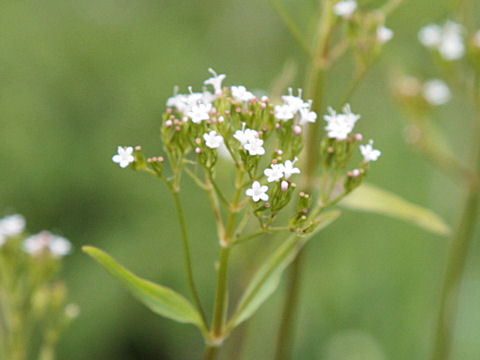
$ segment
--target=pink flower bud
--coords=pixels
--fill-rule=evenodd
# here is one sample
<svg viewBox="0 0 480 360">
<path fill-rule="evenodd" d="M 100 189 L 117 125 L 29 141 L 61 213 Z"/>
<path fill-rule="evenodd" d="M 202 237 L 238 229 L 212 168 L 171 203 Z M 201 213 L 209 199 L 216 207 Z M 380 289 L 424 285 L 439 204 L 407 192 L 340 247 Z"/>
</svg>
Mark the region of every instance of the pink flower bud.
<svg viewBox="0 0 480 360">
<path fill-rule="evenodd" d="M 165 126 L 167 127 L 171 127 L 173 123 L 172 120 L 168 120 L 165 122 Z"/>
<path fill-rule="evenodd" d="M 302 129 L 299 125 L 295 125 L 293 129 L 294 134 L 297 136 L 301 134 L 302 130 Z"/>
<path fill-rule="evenodd" d="M 281 183 L 281 189 L 283 192 L 287 192 L 289 185 L 287 181 L 283 180 Z"/>
<path fill-rule="evenodd" d="M 201 154 L 202 153 L 202 149 L 199 147 L 198 146 L 195 150 L 195 151 L 197 154 Z"/>
</svg>

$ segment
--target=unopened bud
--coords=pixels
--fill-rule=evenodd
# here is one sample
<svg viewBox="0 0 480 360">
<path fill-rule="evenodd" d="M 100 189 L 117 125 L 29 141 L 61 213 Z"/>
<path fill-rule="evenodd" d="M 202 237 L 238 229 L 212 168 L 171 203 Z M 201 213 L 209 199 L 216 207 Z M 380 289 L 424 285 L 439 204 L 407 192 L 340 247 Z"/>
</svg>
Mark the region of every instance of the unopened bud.
<svg viewBox="0 0 480 360">
<path fill-rule="evenodd" d="M 219 123 L 223 123 L 225 119 L 223 118 L 225 117 L 222 116 L 218 117 L 218 121 Z"/>
<path fill-rule="evenodd" d="M 281 189 L 283 192 L 287 192 L 289 185 L 287 181 L 283 180 L 281 183 Z"/>
<path fill-rule="evenodd" d="M 299 125 L 295 125 L 293 128 L 293 131 L 296 136 L 300 135 L 302 131 L 302 129 Z"/>
<path fill-rule="evenodd" d="M 173 124 L 172 120 L 168 120 L 165 122 L 165 126 L 167 127 L 171 127 Z"/>
<path fill-rule="evenodd" d="M 280 129 L 281 126 L 279 122 L 278 121 L 275 125 L 275 129 L 278 129 L 276 130 Z"/>
<path fill-rule="evenodd" d="M 359 133 L 358 133 L 354 135 L 355 140 L 359 142 L 363 140 L 363 135 Z"/>
<path fill-rule="evenodd" d="M 201 154 L 202 153 L 202 149 L 199 147 L 198 146 L 195 150 L 195 151 L 197 154 Z"/>
<path fill-rule="evenodd" d="M 176 132 L 181 131 L 181 127 L 180 126 L 176 126 L 174 129 L 176 130 L 174 131 L 178 131 Z"/>
<path fill-rule="evenodd" d="M 140 146 L 136 146 L 135 149 L 135 151 L 141 151 L 142 149 L 142 147 Z"/>
</svg>

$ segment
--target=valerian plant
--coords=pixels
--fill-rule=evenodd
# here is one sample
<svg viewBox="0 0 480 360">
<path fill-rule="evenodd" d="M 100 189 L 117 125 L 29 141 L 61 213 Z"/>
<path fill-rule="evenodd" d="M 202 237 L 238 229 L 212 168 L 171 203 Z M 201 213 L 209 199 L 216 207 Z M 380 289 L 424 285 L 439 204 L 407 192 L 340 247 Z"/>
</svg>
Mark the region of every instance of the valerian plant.
<svg viewBox="0 0 480 360">
<path fill-rule="evenodd" d="M 31 358 L 42 360 L 55 360 L 55 347 L 63 333 L 74 318 L 78 316 L 79 309 L 77 305 L 66 302 L 68 298 L 67 288 L 65 284 L 59 277 L 62 264 L 62 258 L 71 251 L 71 243 L 61 236 L 54 235 L 47 231 L 32 235 L 28 235 L 25 230 L 25 220 L 23 216 L 16 214 L 0 219 L 0 359 L 25 360 Z"/>
<path fill-rule="evenodd" d="M 184 251 L 186 271 L 192 302 L 171 289 L 136 276 L 102 250 L 88 246 L 83 248 L 138 299 L 155 313 L 179 322 L 193 324 L 198 327 L 206 343 L 205 359 L 215 359 L 224 342 L 240 324 L 249 319 L 277 287 L 284 271 L 298 256 L 303 247 L 312 237 L 339 217 L 340 211 L 334 208 L 339 203 L 354 209 L 378 212 L 410 220 L 430 230 L 443 234 L 448 232 L 448 227 L 432 213 L 375 187 L 362 185 L 373 164 L 382 155 L 371 140 L 365 140 L 361 134 L 353 132 L 359 117 L 345 100 L 339 106 L 323 108 L 322 100 L 324 76 L 327 68 L 350 49 L 354 49 L 356 68 L 352 87 L 347 90 L 345 98 L 349 97 L 377 57 L 382 45 L 392 38 L 393 32 L 384 26 L 385 15 L 398 4 L 398 0 L 389 2 L 382 11 L 358 11 L 356 1 L 334 1 L 324 0 L 314 47 L 310 47 L 279 1 L 271 2 L 311 62 L 304 95 L 301 89 L 291 89 L 277 101 L 266 96 L 257 96 L 242 85 L 222 86 L 226 76 L 209 69 L 213 76 L 206 80 L 201 91 L 194 92 L 191 86 L 185 94 L 177 92 L 168 100 L 161 127 L 161 137 L 165 153 L 150 157 L 145 155 L 141 146 L 119 146 L 112 160 L 121 167 L 151 174 L 163 182 L 174 197 Z M 189 176 L 208 196 L 217 230 L 219 250 L 215 296 L 212 319 L 207 319 L 195 282 L 185 216 L 180 197 L 183 176 Z M 247 285 L 239 299 L 229 299 L 229 277 L 230 259 L 237 247 L 262 235 L 283 237 L 283 241 L 273 253 L 262 260 L 256 273 Z M 229 166 L 236 179 L 230 186 L 221 186 L 218 177 L 220 167 Z M 335 45 L 332 38 L 339 39 Z"/>
</svg>

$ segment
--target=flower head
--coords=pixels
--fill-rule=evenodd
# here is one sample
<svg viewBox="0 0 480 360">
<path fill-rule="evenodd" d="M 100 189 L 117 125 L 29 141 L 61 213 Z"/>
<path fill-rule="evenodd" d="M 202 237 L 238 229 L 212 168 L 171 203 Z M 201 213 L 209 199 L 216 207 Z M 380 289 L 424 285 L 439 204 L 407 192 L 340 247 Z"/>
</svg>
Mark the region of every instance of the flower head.
<svg viewBox="0 0 480 360">
<path fill-rule="evenodd" d="M 268 201 L 269 197 L 267 193 L 266 193 L 268 190 L 268 186 L 264 185 L 263 186 L 257 181 L 252 182 L 252 187 L 246 190 L 246 195 L 252 197 L 253 202 L 257 202 L 260 200 L 264 201 Z"/>
<path fill-rule="evenodd" d="M 132 155 L 134 150 L 133 147 L 123 147 L 119 146 L 117 149 L 117 154 L 112 157 L 113 162 L 118 163 L 121 168 L 125 168 L 135 161 L 135 157 Z"/>
<path fill-rule="evenodd" d="M 394 34 L 393 30 L 390 29 L 384 26 L 381 26 L 377 28 L 377 32 L 376 33 L 378 42 L 382 44 L 384 44 L 388 42 L 393 38 Z"/>
<path fill-rule="evenodd" d="M 4 236 L 4 238 L 21 234 L 24 231 L 26 222 L 24 217 L 20 214 L 11 215 L 0 219 L 0 237 Z"/>
<path fill-rule="evenodd" d="M 298 95 L 296 96 L 293 95 L 293 91 L 291 87 L 287 90 L 289 91 L 289 95 L 283 95 L 282 98 L 285 104 L 288 105 L 292 112 L 294 113 L 298 111 L 303 108 L 305 104 L 302 98 L 302 89 L 298 89 Z"/>
<path fill-rule="evenodd" d="M 224 74 L 217 75 L 217 73 L 211 68 L 209 68 L 209 72 L 214 76 L 204 81 L 205 86 L 206 85 L 212 85 L 217 96 L 222 94 L 222 81 L 225 79 L 226 75 Z"/>
<path fill-rule="evenodd" d="M 241 86 L 231 86 L 231 89 L 232 95 L 237 101 L 242 102 L 248 102 L 254 99 L 256 97 L 251 92 L 247 90 L 245 86 L 239 85 Z"/>
<path fill-rule="evenodd" d="M 295 111 L 293 107 L 287 104 L 282 104 L 284 105 L 276 105 L 274 109 L 275 111 L 275 117 L 280 120 L 286 121 L 292 119 L 295 115 Z"/>
<path fill-rule="evenodd" d="M 447 21 L 442 27 L 435 24 L 431 24 L 421 29 L 418 35 L 420 41 L 425 47 L 437 49 L 442 58 L 448 61 L 459 60 L 465 53 L 465 46 L 463 38 L 463 34 L 464 30 L 463 26 L 452 21 Z"/>
<path fill-rule="evenodd" d="M 242 123 L 242 130 L 238 130 L 234 133 L 233 137 L 238 140 L 241 144 L 242 146 L 244 145 L 252 139 L 257 138 L 258 138 L 258 132 L 254 130 L 246 128 L 245 127 L 246 123 Z"/>
<path fill-rule="evenodd" d="M 70 242 L 66 239 L 62 237 L 54 235 L 47 231 L 44 231 L 40 233 L 29 237 L 23 242 L 23 250 L 33 256 L 37 256 L 41 254 L 46 251 L 50 252 L 54 257 L 61 257 L 66 255 L 70 252 L 72 247 Z"/>
<path fill-rule="evenodd" d="M 312 100 L 311 102 L 311 100 L 307 102 L 299 109 L 300 115 L 300 121 L 301 123 L 305 123 L 309 122 L 311 123 L 315 123 L 317 118 L 317 114 L 313 111 L 311 111 Z"/>
<path fill-rule="evenodd" d="M 334 14 L 336 15 L 344 18 L 345 19 L 349 19 L 353 14 L 357 8 L 357 2 L 354 0 L 343 0 L 345 1 L 341 1 L 334 5 L 333 10 Z"/>
<path fill-rule="evenodd" d="M 298 158 L 295 158 L 293 161 L 289 160 L 285 161 L 284 165 L 283 166 L 283 170 L 285 179 L 289 179 L 293 174 L 299 174 L 301 173 L 300 169 L 294 167 L 294 165 L 298 160 Z"/>
<path fill-rule="evenodd" d="M 437 106 L 445 104 L 451 99 L 451 92 L 449 88 L 446 83 L 439 79 L 433 79 L 424 83 L 422 91 L 425 99 L 432 105 Z"/>
<path fill-rule="evenodd" d="M 267 176 L 267 181 L 270 182 L 275 182 L 283 178 L 284 174 L 284 165 L 282 164 L 272 164 L 270 168 L 265 169 L 264 172 L 265 176 Z"/>
<path fill-rule="evenodd" d="M 223 143 L 223 137 L 216 132 L 216 131 L 213 130 L 208 133 L 205 133 L 203 136 L 206 146 L 210 148 L 215 149 L 219 148 Z"/>
<path fill-rule="evenodd" d="M 350 133 L 353 129 L 360 116 L 351 112 L 350 105 L 347 104 L 343 109 L 343 114 L 338 114 L 331 108 L 328 109 L 330 115 L 325 115 L 324 118 L 327 123 L 326 129 L 328 133 L 328 137 L 333 138 L 340 140 L 345 140 Z"/>
<path fill-rule="evenodd" d="M 373 148 L 373 140 L 370 140 L 368 144 L 366 145 L 360 145 L 360 150 L 365 162 L 375 161 L 380 157 L 381 153 L 381 151 Z"/>
<path fill-rule="evenodd" d="M 265 150 L 263 146 L 264 141 L 256 137 L 250 137 L 247 142 L 243 145 L 244 149 L 248 151 L 250 155 L 254 156 L 255 155 L 263 155 L 265 154 Z"/>
</svg>

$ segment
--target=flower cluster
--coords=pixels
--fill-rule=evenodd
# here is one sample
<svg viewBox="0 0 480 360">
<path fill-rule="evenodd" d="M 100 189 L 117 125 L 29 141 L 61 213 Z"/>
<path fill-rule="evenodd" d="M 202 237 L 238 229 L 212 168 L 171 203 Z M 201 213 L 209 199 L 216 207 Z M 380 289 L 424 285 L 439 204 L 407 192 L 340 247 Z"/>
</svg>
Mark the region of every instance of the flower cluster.
<svg viewBox="0 0 480 360">
<path fill-rule="evenodd" d="M 17 214 L 11 215 L 0 219 L 0 247 L 4 245 L 8 238 L 16 236 L 22 234 L 25 228 L 25 219 L 22 215 Z"/>
<path fill-rule="evenodd" d="M 465 45 L 463 35 L 465 31 L 463 26 L 454 22 L 449 20 L 442 26 L 435 24 L 430 24 L 424 27 L 419 31 L 418 36 L 419 40 L 425 47 L 436 50 L 444 60 L 450 61 L 457 60 L 463 57 L 465 53 Z"/>
</svg>

